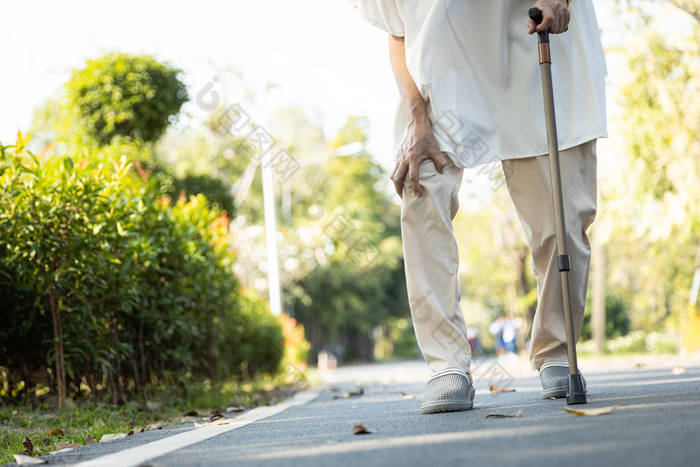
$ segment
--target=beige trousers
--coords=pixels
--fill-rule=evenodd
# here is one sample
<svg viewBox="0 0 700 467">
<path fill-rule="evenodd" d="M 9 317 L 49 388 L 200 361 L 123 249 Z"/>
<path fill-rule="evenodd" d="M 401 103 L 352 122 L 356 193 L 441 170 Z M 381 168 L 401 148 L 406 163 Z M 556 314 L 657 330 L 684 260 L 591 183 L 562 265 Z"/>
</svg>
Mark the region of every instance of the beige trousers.
<svg viewBox="0 0 700 467">
<path fill-rule="evenodd" d="M 458 209 L 458 196 L 463 170 L 450 163 L 440 175 L 431 161 L 423 161 L 420 168 L 420 182 L 425 190 L 423 197 L 418 198 L 408 184 L 404 189 L 401 216 L 402 235 L 408 295 L 414 329 L 421 352 L 433 372 L 452 366 L 471 372 L 471 358 L 464 320 L 460 307 L 460 289 L 458 277 L 458 250 L 452 227 L 452 221 Z M 532 264 L 537 279 L 538 301 L 532 330 L 530 356 L 533 367 L 537 369 L 545 362 L 565 362 L 567 357 L 560 275 L 557 266 L 557 254 L 548 155 L 508 160 L 502 162 L 507 187 L 520 218 L 533 259 Z M 568 248 L 572 269 L 570 273 L 575 331 L 578 340 L 583 319 L 590 259 L 590 247 L 586 232 L 596 215 L 596 140 L 560 152 Z"/>
</svg>

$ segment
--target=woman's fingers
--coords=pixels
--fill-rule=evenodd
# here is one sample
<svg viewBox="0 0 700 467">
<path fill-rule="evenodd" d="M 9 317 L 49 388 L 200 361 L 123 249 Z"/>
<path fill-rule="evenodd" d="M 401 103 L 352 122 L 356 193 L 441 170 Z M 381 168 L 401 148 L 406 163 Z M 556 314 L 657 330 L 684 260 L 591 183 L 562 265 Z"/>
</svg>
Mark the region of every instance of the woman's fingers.
<svg viewBox="0 0 700 467">
<path fill-rule="evenodd" d="M 558 11 L 554 13 L 552 20 L 552 25 L 550 29 L 551 32 L 555 34 L 562 32 L 562 16 L 561 11 Z"/>
<path fill-rule="evenodd" d="M 423 193 L 423 188 L 419 182 L 419 170 L 421 161 L 425 159 L 426 157 L 417 158 L 412 159 L 411 163 L 408 169 L 408 176 L 412 186 L 417 196 L 422 197 Z"/>
<path fill-rule="evenodd" d="M 536 24 L 532 19 L 528 19 L 528 34 L 533 34 L 536 30 Z"/>
<path fill-rule="evenodd" d="M 555 17 L 555 21 L 556 27 L 553 27 L 553 31 L 558 34 L 567 31 L 570 20 L 570 11 L 567 7 L 562 7 L 556 12 Z"/>
<path fill-rule="evenodd" d="M 447 157 L 442 151 L 434 151 L 423 156 L 404 159 L 400 160 L 396 165 L 392 173 L 391 178 L 394 184 L 397 194 L 402 197 L 407 175 L 411 186 L 417 195 L 417 196 L 422 197 L 424 193 L 424 188 L 420 183 L 420 165 L 423 160 L 430 159 L 434 164 L 438 172 L 442 175 L 444 167 L 450 162 Z"/>
<path fill-rule="evenodd" d="M 393 180 L 395 175 L 397 172 L 401 164 L 402 160 L 399 152 L 399 154 L 397 157 L 395 165 L 390 175 L 390 179 Z"/>
<path fill-rule="evenodd" d="M 570 18 L 570 10 L 564 6 L 560 8 L 555 8 L 553 14 L 552 25 L 549 31 L 554 34 L 559 34 L 567 31 Z"/>
<path fill-rule="evenodd" d="M 403 188 L 406 175 L 408 171 L 408 164 L 404 160 L 400 160 L 397 164 L 392 174 L 391 179 L 394 184 L 397 193 L 402 199 L 403 195 Z"/>
<path fill-rule="evenodd" d="M 543 13 L 543 21 L 537 26 L 536 31 L 541 32 L 549 31 L 552 25 L 553 21 L 553 11 L 549 8 L 542 9 Z"/>
<path fill-rule="evenodd" d="M 405 164 L 405 160 L 404 156 L 405 150 L 404 142 L 402 142 L 396 157 L 396 162 L 394 167 L 390 175 L 390 178 L 394 184 L 396 190 L 398 195 L 402 197 L 403 180 L 405 177 L 405 169 L 403 176 L 399 179 L 398 175 L 404 166 Z M 398 180 L 400 183 L 396 184 Z"/>
</svg>

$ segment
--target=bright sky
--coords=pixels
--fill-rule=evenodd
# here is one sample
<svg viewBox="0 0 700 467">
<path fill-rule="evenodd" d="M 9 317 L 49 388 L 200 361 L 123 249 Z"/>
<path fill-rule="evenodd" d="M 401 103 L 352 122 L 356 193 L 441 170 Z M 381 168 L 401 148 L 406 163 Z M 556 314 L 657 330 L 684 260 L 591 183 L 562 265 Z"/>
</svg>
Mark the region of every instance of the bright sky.
<svg viewBox="0 0 700 467">
<path fill-rule="evenodd" d="M 59 1 L 2 1 L 0 8 L 0 61 L 3 65 L 0 90 L 0 140 L 6 144 L 14 140 L 17 130 L 28 129 L 34 109 L 50 96 L 68 79 L 71 69 L 83 66 L 87 59 L 112 50 L 152 54 L 183 69 L 192 96 L 216 75 L 218 70 L 231 68 L 242 73 L 244 81 L 262 87 L 266 81 L 279 84 L 270 105 L 294 104 L 302 107 L 330 133 L 336 130 L 350 114 L 364 114 L 371 118 L 374 133 L 372 148 L 383 159 L 390 161 L 391 134 L 396 93 L 386 55 L 386 39 L 383 34 L 363 22 L 346 0 L 304 0 L 303 4 L 286 0 L 186 1 L 125 0 L 118 3 L 74 0 Z M 197 109 L 191 104 L 188 111 L 196 113 Z"/>
</svg>

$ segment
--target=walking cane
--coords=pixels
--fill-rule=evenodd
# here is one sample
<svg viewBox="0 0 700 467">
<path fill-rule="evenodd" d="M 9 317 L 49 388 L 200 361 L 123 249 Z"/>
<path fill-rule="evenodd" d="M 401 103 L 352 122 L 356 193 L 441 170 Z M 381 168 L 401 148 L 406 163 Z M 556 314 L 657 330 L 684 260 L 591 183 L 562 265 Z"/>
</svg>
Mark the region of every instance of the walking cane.
<svg viewBox="0 0 700 467">
<path fill-rule="evenodd" d="M 558 256 L 557 260 L 561 278 L 567 345 L 567 351 L 570 371 L 567 398 L 567 404 L 586 404 L 586 392 L 581 375 L 578 370 L 575 336 L 573 322 L 569 280 L 570 262 L 567 252 L 565 219 L 561 181 L 558 141 L 557 135 L 554 104 L 551 69 L 551 60 L 549 42 L 549 32 L 538 32 L 538 47 L 541 72 L 548 143 L 550 174 L 552 186 L 553 202 Z M 543 21 L 542 11 L 538 8 L 531 8 L 528 13 L 529 17 L 538 25 Z"/>
</svg>

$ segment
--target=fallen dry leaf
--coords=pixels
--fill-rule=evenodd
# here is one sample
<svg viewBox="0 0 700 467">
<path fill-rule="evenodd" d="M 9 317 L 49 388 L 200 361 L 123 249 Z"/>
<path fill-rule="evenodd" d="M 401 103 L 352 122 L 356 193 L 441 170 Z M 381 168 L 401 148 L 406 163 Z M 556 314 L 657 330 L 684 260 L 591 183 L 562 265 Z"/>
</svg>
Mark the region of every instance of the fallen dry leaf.
<svg viewBox="0 0 700 467">
<path fill-rule="evenodd" d="M 644 362 L 636 362 L 634 366 L 638 368 L 645 367 L 647 364 Z"/>
<path fill-rule="evenodd" d="M 191 416 L 195 417 L 198 416 L 198 412 L 196 410 L 192 410 L 184 414 L 184 416 Z"/>
<path fill-rule="evenodd" d="M 104 434 L 100 439 L 100 443 L 106 442 L 110 441 L 127 437 L 127 433 L 114 433 L 110 434 Z"/>
<path fill-rule="evenodd" d="M 370 434 L 374 433 L 376 431 L 368 429 L 366 425 L 358 423 L 354 425 L 353 430 L 353 435 L 357 435 Z"/>
<path fill-rule="evenodd" d="M 64 432 L 60 429 L 55 428 L 50 430 L 47 433 L 48 436 L 65 436 Z"/>
<path fill-rule="evenodd" d="M 200 423 L 202 424 L 196 423 L 194 424 L 195 428 L 214 426 L 225 425 L 238 421 L 242 420 L 245 418 L 243 417 L 240 417 L 236 418 L 223 418 L 217 419 L 214 421 L 206 423 Z"/>
<path fill-rule="evenodd" d="M 520 410 L 516 412 L 508 414 L 500 413 L 489 413 L 484 417 L 487 418 L 517 418 L 521 417 L 521 412 Z"/>
<path fill-rule="evenodd" d="M 349 391 L 341 395 L 337 395 L 332 399 L 347 399 L 355 397 L 359 397 L 363 395 L 364 391 L 363 387 L 358 389 Z"/>
<path fill-rule="evenodd" d="M 594 416 L 608 414 L 612 413 L 615 409 L 624 404 L 618 404 L 606 407 L 587 409 L 573 409 L 567 406 L 563 406 L 564 410 L 575 415 L 580 416 Z"/>
<path fill-rule="evenodd" d="M 245 408 L 240 406 L 231 406 L 233 407 L 228 407 L 226 408 L 226 412 L 228 413 L 235 412 L 233 413 L 241 412 L 245 410 Z"/>
<path fill-rule="evenodd" d="M 50 451 L 48 454 L 51 455 L 56 455 L 54 454 L 69 452 L 74 450 L 74 448 L 65 448 L 63 449 Z"/>
<path fill-rule="evenodd" d="M 684 368 L 680 367 L 676 367 L 671 370 L 671 373 L 674 375 L 678 375 L 686 373 L 687 370 Z"/>
<path fill-rule="evenodd" d="M 86 443 L 89 444 L 93 444 L 97 442 L 92 436 L 88 435 L 86 439 Z"/>
<path fill-rule="evenodd" d="M 25 450 L 23 453 L 24 454 L 28 456 L 30 456 L 33 454 L 34 448 L 32 441 L 28 438 L 26 436 L 23 442 L 23 446 Z"/>
<path fill-rule="evenodd" d="M 491 393 L 499 393 L 516 392 L 516 388 L 506 388 L 494 385 L 489 385 L 489 389 Z"/>
<path fill-rule="evenodd" d="M 401 390 L 401 394 L 404 399 L 410 400 L 415 399 L 416 396 L 415 395 L 411 395 L 406 393 L 402 391 Z"/>
<path fill-rule="evenodd" d="M 69 443 L 63 442 L 58 442 L 54 447 L 54 451 L 59 451 L 65 449 L 73 449 L 81 447 L 81 444 L 74 442 Z"/>
<path fill-rule="evenodd" d="M 21 454 L 14 454 L 15 462 L 19 465 L 30 465 L 45 464 L 47 461 L 43 459 L 33 457 Z"/>
<path fill-rule="evenodd" d="M 215 413 L 209 418 L 209 422 L 213 422 L 217 420 L 225 418 L 223 414 L 219 413 Z"/>
</svg>

